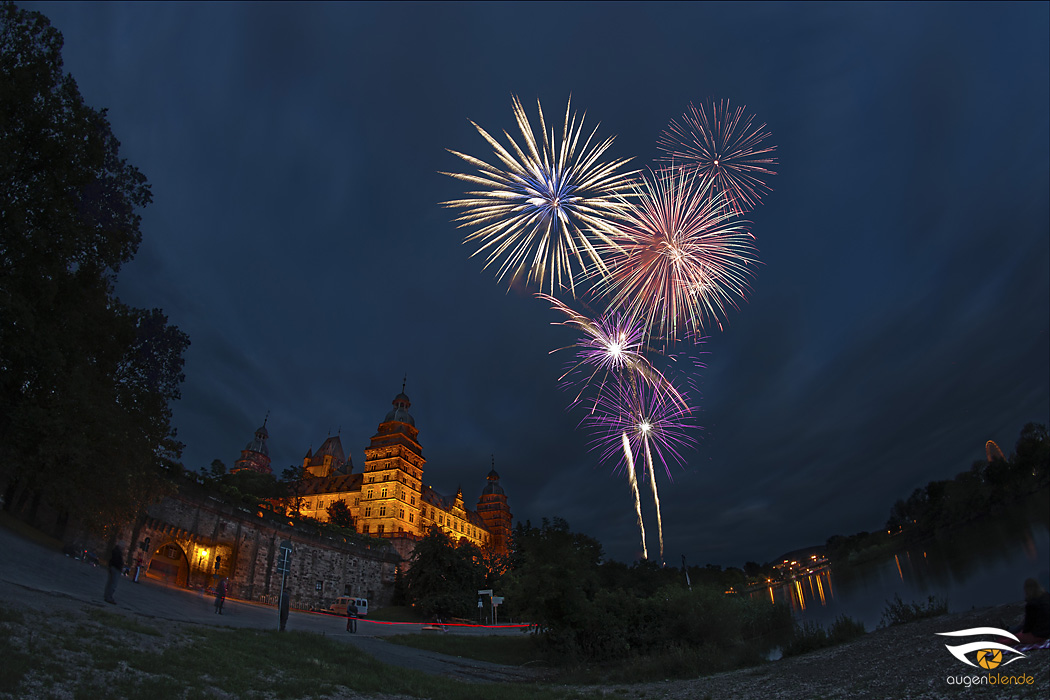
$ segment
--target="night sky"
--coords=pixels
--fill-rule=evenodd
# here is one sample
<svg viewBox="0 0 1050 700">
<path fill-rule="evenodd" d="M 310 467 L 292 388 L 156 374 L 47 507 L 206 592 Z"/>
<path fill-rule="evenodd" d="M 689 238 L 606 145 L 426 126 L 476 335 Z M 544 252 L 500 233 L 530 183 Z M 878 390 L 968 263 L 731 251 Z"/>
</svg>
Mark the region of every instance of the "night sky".
<svg viewBox="0 0 1050 700">
<path fill-rule="evenodd" d="M 516 520 L 558 516 L 602 542 L 609 557 L 630 562 L 641 555 L 629 487 L 588 449 L 589 437 L 556 381 L 567 358 L 550 352 L 575 340 L 547 304 L 495 282 L 440 203 L 460 196 L 465 186 L 439 172 L 465 168 L 446 147 L 489 159 L 491 151 L 467 120 L 496 133 L 515 130 L 510 95 L 559 116 L 568 97 L 602 136 L 617 135 L 609 156 L 652 165 L 658 134 L 692 102 L 723 98 L 744 106 L 771 130 L 780 165 L 764 204 L 750 215 L 761 258 L 749 298 L 703 346 L 705 369 L 695 371 L 700 443 L 660 486 L 668 563 L 739 565 L 883 524 L 894 501 L 933 479 L 949 478 L 984 456 L 984 441 L 994 438 L 1008 456 L 1025 422 L 1050 423 L 1049 4 L 358 4 L 22 3 L 47 14 L 65 37 L 64 61 L 89 105 L 106 108 L 125 157 L 148 177 L 155 201 L 143 213 L 143 244 L 117 279 L 120 298 L 138 307 L 160 307 L 192 340 L 174 421 L 189 470 L 234 461 L 266 415 L 275 473 L 338 432 L 358 472 L 367 446 L 406 376 L 429 486 L 476 503 L 493 455 Z M 645 514 L 653 552 L 655 518 L 650 507 Z"/>
</svg>

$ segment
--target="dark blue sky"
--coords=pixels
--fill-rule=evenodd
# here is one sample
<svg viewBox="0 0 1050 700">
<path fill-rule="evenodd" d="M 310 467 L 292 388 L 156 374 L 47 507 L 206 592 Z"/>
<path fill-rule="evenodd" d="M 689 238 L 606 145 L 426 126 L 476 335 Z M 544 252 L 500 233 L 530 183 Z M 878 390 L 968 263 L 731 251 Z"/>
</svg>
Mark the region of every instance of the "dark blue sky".
<svg viewBox="0 0 1050 700">
<path fill-rule="evenodd" d="M 586 450 L 589 439 L 556 382 L 564 359 L 547 353 L 574 340 L 545 304 L 501 286 L 474 260 L 442 203 L 463 189 L 438 171 L 461 169 L 446 147 L 487 158 L 489 150 L 467 119 L 495 132 L 514 130 L 510 94 L 557 115 L 568 97 L 604 135 L 617 135 L 610 155 L 651 164 L 660 131 L 692 102 L 713 98 L 744 105 L 771 129 L 780 164 L 765 204 L 750 215 L 762 260 L 749 299 L 704 346 L 706 369 L 699 371 L 701 443 L 660 487 L 668 562 L 739 564 L 883 524 L 895 498 L 969 467 L 993 438 L 1009 453 L 1025 421 L 1050 422 L 1050 157 L 1048 4 L 353 4 L 23 3 L 48 15 L 65 36 L 65 62 L 89 104 L 106 109 L 125 156 L 150 178 L 155 202 L 143 212 L 144 244 L 117 282 L 121 298 L 137 306 L 160 307 L 192 338 L 175 419 L 189 469 L 235 459 L 269 410 L 270 450 L 278 473 L 339 429 L 356 469 L 404 374 L 427 464 L 424 480 L 439 491 L 477 499 L 493 454 L 517 520 L 556 516 L 602 541 L 610 557 L 630 561 L 641 554 L 627 482 Z"/>
</svg>

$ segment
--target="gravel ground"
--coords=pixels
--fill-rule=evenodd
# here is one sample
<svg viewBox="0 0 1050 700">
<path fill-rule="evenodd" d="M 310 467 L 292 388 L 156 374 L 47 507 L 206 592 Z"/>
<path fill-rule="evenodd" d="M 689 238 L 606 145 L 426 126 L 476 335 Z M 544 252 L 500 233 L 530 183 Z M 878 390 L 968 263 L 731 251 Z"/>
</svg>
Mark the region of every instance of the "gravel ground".
<svg viewBox="0 0 1050 700">
<path fill-rule="evenodd" d="M 945 639 L 935 633 L 985 626 L 998 627 L 1001 619 L 1010 620 L 1023 613 L 1023 606 L 1016 604 L 946 615 L 874 631 L 850 643 L 750 668 L 690 680 L 607 687 L 602 690 L 622 698 L 664 698 L 678 700 L 722 699 L 747 700 L 816 700 L 820 699 L 879 700 L 940 700 L 958 698 L 1037 698 L 1044 700 L 1050 696 L 1050 650 L 1029 651 L 1027 657 L 991 673 L 962 664 L 945 649 Z M 1023 675 L 1033 678 L 1032 685 L 1014 686 L 975 685 L 968 688 L 947 683 L 948 677 L 997 675 L 1015 677 Z"/>
</svg>

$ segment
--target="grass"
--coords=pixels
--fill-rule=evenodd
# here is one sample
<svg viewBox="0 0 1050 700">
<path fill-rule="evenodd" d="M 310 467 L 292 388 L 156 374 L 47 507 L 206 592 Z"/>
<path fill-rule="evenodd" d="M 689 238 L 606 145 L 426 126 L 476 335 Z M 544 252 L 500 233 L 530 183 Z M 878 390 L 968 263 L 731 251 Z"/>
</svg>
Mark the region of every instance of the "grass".
<svg viewBox="0 0 1050 700">
<path fill-rule="evenodd" d="M 826 631 L 822 626 L 814 624 L 796 625 L 792 638 L 783 650 L 783 657 L 793 656 L 851 641 L 865 634 L 865 628 L 863 623 L 841 614 Z"/>
<path fill-rule="evenodd" d="M 499 664 L 515 666 L 536 665 L 543 662 L 543 656 L 534 639 L 529 635 L 524 634 L 512 636 L 482 636 L 447 634 L 426 635 L 422 634 L 388 636 L 385 641 L 425 650 Z"/>
<path fill-rule="evenodd" d="M 925 603 L 906 603 L 900 598 L 899 594 L 895 594 L 893 601 L 887 601 L 879 627 L 885 627 L 902 624 L 922 619 L 940 616 L 948 613 L 948 603 L 946 598 L 937 598 L 931 595 Z"/>
<path fill-rule="evenodd" d="M 71 616 L 34 616 L 31 625 L 19 612 L 0 606 L 0 696 L 31 697 L 61 696 L 94 700 L 100 697 L 154 700 L 218 697 L 299 699 L 339 694 L 343 688 L 367 695 L 384 693 L 439 700 L 486 700 L 497 696 L 504 700 L 596 698 L 601 695 L 577 689 L 522 683 L 466 683 L 387 665 L 347 644 L 311 633 L 212 628 L 179 623 L 161 632 L 133 617 L 88 607 Z"/>
</svg>

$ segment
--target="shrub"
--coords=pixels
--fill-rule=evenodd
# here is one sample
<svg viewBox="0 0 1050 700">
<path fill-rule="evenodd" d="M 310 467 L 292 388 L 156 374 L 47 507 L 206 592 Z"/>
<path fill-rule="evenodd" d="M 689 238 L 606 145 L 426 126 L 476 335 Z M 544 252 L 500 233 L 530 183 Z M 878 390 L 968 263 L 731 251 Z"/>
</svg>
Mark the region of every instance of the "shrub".
<svg viewBox="0 0 1050 700">
<path fill-rule="evenodd" d="M 930 595 L 925 603 L 905 603 L 898 594 L 894 594 L 894 601 L 888 601 L 883 613 L 880 627 L 886 627 L 910 622 L 921 619 L 939 616 L 948 613 L 948 603 L 946 598 L 940 598 Z"/>
<path fill-rule="evenodd" d="M 793 656 L 851 641 L 864 634 L 865 630 L 863 623 L 841 614 L 832 624 L 828 630 L 815 623 L 808 623 L 796 626 L 791 640 L 784 648 L 783 657 Z"/>
</svg>

